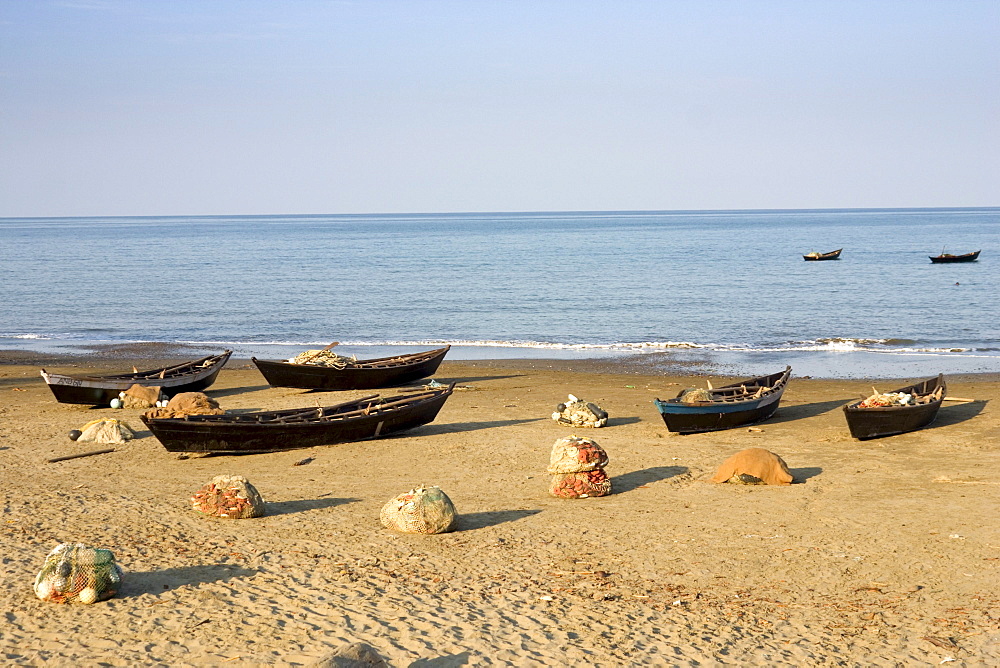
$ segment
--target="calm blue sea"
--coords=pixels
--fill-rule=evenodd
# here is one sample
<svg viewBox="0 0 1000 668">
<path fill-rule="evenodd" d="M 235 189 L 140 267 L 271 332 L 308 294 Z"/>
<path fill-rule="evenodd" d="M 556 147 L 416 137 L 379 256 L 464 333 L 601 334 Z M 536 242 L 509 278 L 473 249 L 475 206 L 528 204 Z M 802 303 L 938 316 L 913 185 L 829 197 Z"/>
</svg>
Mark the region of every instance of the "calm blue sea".
<svg viewBox="0 0 1000 668">
<path fill-rule="evenodd" d="M 95 345 L 137 341 L 183 342 L 210 350 L 231 346 L 239 355 L 280 358 L 340 340 L 343 353 L 371 356 L 449 343 L 457 346 L 448 358 L 646 356 L 657 364 L 692 360 L 712 367 L 768 371 L 789 362 L 799 375 L 908 377 L 940 372 L 1000 371 L 1000 327 L 996 318 L 1000 279 L 1000 208 L 985 209 L 648 212 L 162 217 L 0 219 L 0 275 L 3 287 L 0 348 L 74 352 Z M 935 266 L 927 256 L 983 250 L 978 263 Z M 841 261 L 804 263 L 802 254 L 844 248 Z"/>
</svg>

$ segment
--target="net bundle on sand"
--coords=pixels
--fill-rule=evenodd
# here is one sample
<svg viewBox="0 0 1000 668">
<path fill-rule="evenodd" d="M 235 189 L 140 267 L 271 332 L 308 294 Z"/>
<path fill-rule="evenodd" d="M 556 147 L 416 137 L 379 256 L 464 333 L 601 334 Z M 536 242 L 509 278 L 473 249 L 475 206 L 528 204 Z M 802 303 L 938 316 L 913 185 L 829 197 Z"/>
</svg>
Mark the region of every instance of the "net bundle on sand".
<svg viewBox="0 0 1000 668">
<path fill-rule="evenodd" d="M 384 505 L 380 513 L 380 521 L 385 527 L 406 533 L 434 534 L 447 532 L 454 527 L 456 511 L 451 499 L 437 486 L 426 487 L 421 486 L 393 498 Z"/>
<path fill-rule="evenodd" d="M 134 384 L 119 394 L 119 399 L 121 408 L 130 409 L 141 409 L 150 408 L 156 406 L 162 397 L 162 388 L 158 386 L 146 386 Z"/>
<path fill-rule="evenodd" d="M 326 655 L 314 663 L 310 664 L 310 668 L 390 668 L 389 664 L 370 645 L 360 642 L 355 642 L 344 645 Z"/>
<path fill-rule="evenodd" d="M 751 485 L 788 485 L 793 481 L 793 477 L 783 459 L 774 453 L 762 448 L 750 448 L 738 452 L 725 460 L 711 479 L 714 483 L 727 483 Z"/>
<path fill-rule="evenodd" d="M 560 498 L 585 498 L 607 496 L 611 491 L 611 481 L 604 470 L 610 459 L 601 446 L 591 439 L 575 436 L 560 438 L 554 443 L 550 455 L 550 464 L 546 470 L 552 475 L 549 491 L 551 495 Z"/>
<path fill-rule="evenodd" d="M 80 434 L 75 440 L 79 442 L 90 442 L 120 445 L 134 438 L 134 431 L 125 423 L 112 418 L 92 420 L 79 428 Z"/>
<path fill-rule="evenodd" d="M 552 419 L 562 424 L 577 427 L 590 427 L 597 428 L 606 426 L 608 419 L 608 413 L 594 403 L 585 401 L 571 394 L 569 394 L 567 403 L 559 404 L 552 415 Z"/>
<path fill-rule="evenodd" d="M 112 598 L 119 590 L 122 579 L 122 571 L 116 562 L 114 555 L 110 550 L 91 547 L 81 543 L 62 543 L 50 552 L 34 583 L 34 592 L 40 600 L 61 603 L 77 602 L 87 604 Z"/>
<path fill-rule="evenodd" d="M 228 519 L 244 519 L 264 516 L 266 509 L 266 504 L 256 488 L 241 475 L 221 475 L 215 477 L 191 496 L 192 507 L 201 514 Z"/>
</svg>

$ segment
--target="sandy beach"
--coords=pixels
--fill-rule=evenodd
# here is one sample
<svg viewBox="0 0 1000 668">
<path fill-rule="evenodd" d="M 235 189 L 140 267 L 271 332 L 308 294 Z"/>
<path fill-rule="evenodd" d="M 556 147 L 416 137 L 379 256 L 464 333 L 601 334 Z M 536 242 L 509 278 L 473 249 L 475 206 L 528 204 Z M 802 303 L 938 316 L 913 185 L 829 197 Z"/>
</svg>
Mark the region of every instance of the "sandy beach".
<svg viewBox="0 0 1000 668">
<path fill-rule="evenodd" d="M 363 640 L 395 666 L 552 666 L 709 665 L 984 666 L 1000 664 L 1000 476 L 1000 379 L 994 376 L 948 377 L 949 396 L 973 398 L 975 402 L 946 402 L 932 428 L 864 443 L 850 438 L 840 406 L 872 389 L 865 382 L 792 378 L 776 416 L 755 428 L 686 436 L 670 435 L 651 402 L 705 382 L 702 377 L 615 373 L 611 365 L 545 361 L 445 362 L 434 379 L 461 384 L 434 422 L 397 437 L 272 454 L 181 459 L 165 451 L 137 419 L 141 411 L 57 404 L 37 369 L 72 373 L 128 371 L 131 362 L 87 358 L 37 359 L 23 354 L 0 363 L 0 459 L 4 546 L 0 641 L 6 665 L 199 666 L 307 666 L 342 644 Z M 88 606 L 42 603 L 31 590 L 46 555 L 60 542 L 80 542 L 113 550 L 126 575 L 118 597 Z M 573 433 L 593 438 L 607 450 L 614 493 L 606 498 L 568 501 L 548 496 L 548 456 L 554 440 Z M 309 392 L 269 387 L 249 362 L 233 359 L 207 394 L 232 411 L 332 404 L 367 392 Z M 419 484 L 440 485 L 461 513 L 456 532 L 431 536 L 397 535 L 379 525 L 379 510 L 388 499 Z M 253 520 L 210 520 L 192 511 L 188 498 L 220 473 L 244 475 L 268 501 L 268 515 Z M 714 485 L 707 480 L 730 453 L 759 446 L 783 456 L 796 479 L 790 487 Z M 138 437 L 110 454 L 50 463 L 46 459 L 95 449 L 68 439 L 66 432 L 100 416 L 125 419 Z M 612 416 L 606 428 L 571 430 L 552 421 L 550 413 L 570 393 L 601 405 Z M 905 380 L 877 382 L 881 391 L 904 385 Z"/>
</svg>

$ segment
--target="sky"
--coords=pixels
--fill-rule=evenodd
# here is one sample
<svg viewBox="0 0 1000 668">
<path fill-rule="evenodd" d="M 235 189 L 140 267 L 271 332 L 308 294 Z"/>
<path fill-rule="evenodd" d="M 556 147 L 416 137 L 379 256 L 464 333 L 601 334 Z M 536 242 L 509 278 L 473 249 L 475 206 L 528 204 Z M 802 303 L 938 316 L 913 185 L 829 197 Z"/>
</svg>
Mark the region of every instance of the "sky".
<svg viewBox="0 0 1000 668">
<path fill-rule="evenodd" d="M 744 0 L 454 0 L 285 1 L 257 0 L 0 0 L 0 217 L 830 208 L 1000 206 L 1000 0 L 942 0 Z"/>
</svg>

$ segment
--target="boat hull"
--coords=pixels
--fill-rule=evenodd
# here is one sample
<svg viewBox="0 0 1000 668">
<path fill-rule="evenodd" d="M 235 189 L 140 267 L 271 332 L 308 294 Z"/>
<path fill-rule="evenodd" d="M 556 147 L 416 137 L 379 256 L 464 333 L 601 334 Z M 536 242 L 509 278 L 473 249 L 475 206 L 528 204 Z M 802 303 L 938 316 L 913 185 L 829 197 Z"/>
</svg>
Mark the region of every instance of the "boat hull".
<svg viewBox="0 0 1000 668">
<path fill-rule="evenodd" d="M 451 387 L 424 401 L 385 412 L 328 421 L 320 420 L 296 423 L 276 423 L 262 424 L 249 421 L 241 422 L 225 421 L 226 416 L 193 416 L 189 419 L 148 419 L 143 415 L 142 420 L 167 451 L 176 452 L 230 454 L 248 454 L 274 452 L 379 438 L 418 427 L 433 421 L 451 393 Z M 243 415 L 242 420 L 253 416 Z"/>
<path fill-rule="evenodd" d="M 981 251 L 975 251 L 977 252 L 960 255 L 951 255 L 929 256 L 932 263 L 956 263 L 975 262 L 977 261 Z"/>
<path fill-rule="evenodd" d="M 896 435 L 916 430 L 930 425 L 936 418 L 943 401 L 946 387 L 941 376 L 918 384 L 892 391 L 922 395 L 932 393 L 938 386 L 942 388 L 941 397 L 935 401 L 911 406 L 896 406 L 860 408 L 857 401 L 844 406 L 845 417 L 852 437 L 863 440 Z"/>
<path fill-rule="evenodd" d="M 843 249 L 839 249 L 828 253 L 803 255 L 803 259 L 806 261 L 823 261 L 838 260 Z"/>
<path fill-rule="evenodd" d="M 48 373 L 42 370 L 42 375 L 57 401 L 61 403 L 96 405 L 106 404 L 133 385 L 152 387 L 159 386 L 164 394 L 169 397 L 184 392 L 200 391 L 212 386 L 232 352 L 227 351 L 221 355 L 215 356 L 213 364 L 195 372 L 175 377 L 146 377 L 156 372 L 140 372 L 136 374 L 124 374 L 116 376 L 78 376 Z"/>
<path fill-rule="evenodd" d="M 675 433 L 686 434 L 723 430 L 764 421 L 772 416 L 777 409 L 786 386 L 790 368 L 784 372 L 720 388 L 716 392 L 724 393 L 738 386 L 758 381 L 769 384 L 774 383 L 773 389 L 759 398 L 750 398 L 732 401 L 711 401 L 688 403 L 680 401 L 680 397 L 667 401 L 653 400 L 668 430 Z"/>
<path fill-rule="evenodd" d="M 430 376 L 436 372 L 450 348 L 444 348 L 429 352 L 412 363 L 380 366 L 371 364 L 382 360 L 360 362 L 356 365 L 343 368 L 251 359 L 271 386 L 318 390 L 348 390 L 392 387 Z"/>
</svg>

